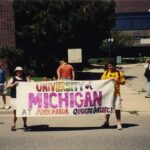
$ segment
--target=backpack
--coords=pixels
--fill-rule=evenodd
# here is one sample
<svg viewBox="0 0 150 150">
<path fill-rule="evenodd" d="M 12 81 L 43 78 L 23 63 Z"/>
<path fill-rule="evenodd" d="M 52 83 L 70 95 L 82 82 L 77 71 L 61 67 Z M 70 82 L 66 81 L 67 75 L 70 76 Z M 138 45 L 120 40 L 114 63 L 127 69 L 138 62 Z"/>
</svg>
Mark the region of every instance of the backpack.
<svg viewBox="0 0 150 150">
<path fill-rule="evenodd" d="M 144 76 L 148 79 L 150 79 L 150 73 L 149 64 L 146 70 L 145 69 Z"/>
</svg>

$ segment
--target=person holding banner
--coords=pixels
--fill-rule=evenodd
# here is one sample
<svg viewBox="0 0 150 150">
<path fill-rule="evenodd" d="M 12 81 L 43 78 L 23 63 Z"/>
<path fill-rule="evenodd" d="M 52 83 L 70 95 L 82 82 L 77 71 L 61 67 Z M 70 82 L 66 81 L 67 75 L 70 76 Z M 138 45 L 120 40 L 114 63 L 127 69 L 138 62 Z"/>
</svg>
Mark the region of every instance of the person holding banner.
<svg viewBox="0 0 150 150">
<path fill-rule="evenodd" d="M 10 96 L 11 97 L 10 102 L 11 106 L 13 110 L 13 125 L 11 127 L 11 131 L 16 131 L 16 123 L 17 119 L 16 114 L 16 93 L 17 95 L 16 91 L 16 87 L 19 83 L 20 82 L 26 81 L 26 79 L 24 79 L 22 75 L 23 71 L 23 68 L 19 66 L 17 67 L 16 67 L 14 71 L 15 75 L 11 78 L 9 80 L 7 84 L 7 88 L 10 88 L 11 89 Z M 23 118 L 23 122 L 24 124 L 23 129 L 26 130 L 27 128 L 27 122 L 26 124 L 27 120 L 27 117 L 23 117 L 22 120 Z"/>
<path fill-rule="evenodd" d="M 108 70 L 104 71 L 103 75 L 102 75 L 101 79 L 109 79 L 114 81 L 115 90 L 114 94 L 113 107 L 114 107 L 117 121 L 117 129 L 120 130 L 122 129 L 121 120 L 121 104 L 120 89 L 120 85 L 124 85 L 125 83 L 125 79 L 122 71 L 118 71 L 116 68 L 116 66 L 115 62 L 112 61 L 108 63 Z M 106 119 L 104 123 L 104 124 L 100 127 L 105 128 L 109 127 L 109 122 L 110 114 L 106 114 L 105 116 L 105 120 Z"/>
<path fill-rule="evenodd" d="M 60 59 L 60 63 L 59 61 L 60 65 L 57 70 L 57 74 L 58 80 L 74 80 L 75 78 L 75 74 L 73 66 L 67 63 L 68 62 L 64 59 L 62 59 L 61 61 Z"/>
</svg>

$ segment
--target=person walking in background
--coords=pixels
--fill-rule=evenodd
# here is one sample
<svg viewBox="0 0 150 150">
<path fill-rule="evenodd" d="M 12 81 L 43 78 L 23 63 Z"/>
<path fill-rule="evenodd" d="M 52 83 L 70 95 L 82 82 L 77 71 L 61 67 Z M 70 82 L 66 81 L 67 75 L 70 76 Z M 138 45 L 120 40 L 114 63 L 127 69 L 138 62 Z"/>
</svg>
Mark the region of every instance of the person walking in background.
<svg viewBox="0 0 150 150">
<path fill-rule="evenodd" d="M 13 125 L 11 127 L 11 131 L 16 131 L 16 123 L 17 119 L 16 114 L 16 87 L 19 83 L 20 82 L 26 81 L 26 79 L 24 79 L 22 75 L 23 71 L 23 68 L 19 66 L 17 67 L 16 67 L 14 71 L 15 75 L 11 78 L 9 80 L 7 84 L 7 88 L 10 88 L 11 89 L 10 94 L 11 99 L 10 100 L 11 106 L 13 110 Z M 23 119 L 23 129 L 26 130 L 27 128 L 27 117 L 25 117 L 21 118 Z"/>
<path fill-rule="evenodd" d="M 102 75 L 101 79 L 106 80 L 106 79 L 110 79 L 114 81 L 115 90 L 114 95 L 113 103 L 113 107 L 115 110 L 116 117 L 117 121 L 117 129 L 120 130 L 122 129 L 121 120 L 121 105 L 120 90 L 120 85 L 124 85 L 125 83 L 125 79 L 123 73 L 123 72 L 118 71 L 116 68 L 116 63 L 113 61 L 112 61 L 108 63 L 108 70 L 104 71 L 103 75 Z M 109 122 L 110 114 L 106 114 L 105 117 L 105 121 L 103 125 L 100 127 L 105 128 L 109 127 Z"/>
<path fill-rule="evenodd" d="M 147 96 L 144 97 L 146 98 L 150 98 L 150 59 L 147 59 L 144 65 L 145 71 L 145 73 L 144 74 L 147 80 Z M 146 76 L 146 74 L 147 74 L 147 75 Z"/>
<path fill-rule="evenodd" d="M 7 94 L 6 87 L 6 73 L 4 69 L 2 68 L 3 64 L 3 60 L 0 60 L 0 95 L 2 96 L 3 104 L 4 106 L 1 108 L 5 109 L 9 109 L 10 107 L 6 105 L 6 92 Z"/>
<path fill-rule="evenodd" d="M 60 63 L 59 61 L 60 65 L 57 70 L 57 74 L 58 80 L 74 80 L 75 78 L 75 74 L 73 66 L 67 63 L 66 59 L 62 59 L 61 61 L 60 59 Z"/>
</svg>

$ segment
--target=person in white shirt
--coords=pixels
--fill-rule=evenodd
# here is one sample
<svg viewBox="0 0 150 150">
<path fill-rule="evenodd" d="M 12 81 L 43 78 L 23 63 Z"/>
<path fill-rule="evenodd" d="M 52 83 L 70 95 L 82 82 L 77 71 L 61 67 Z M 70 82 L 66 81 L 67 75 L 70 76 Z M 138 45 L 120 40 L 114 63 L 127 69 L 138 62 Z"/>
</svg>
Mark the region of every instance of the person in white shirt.
<svg viewBox="0 0 150 150">
<path fill-rule="evenodd" d="M 147 96 L 144 97 L 146 98 L 150 98 L 150 78 L 147 78 Z M 148 67 L 150 72 L 150 59 L 147 59 L 144 65 L 145 71 Z"/>
</svg>

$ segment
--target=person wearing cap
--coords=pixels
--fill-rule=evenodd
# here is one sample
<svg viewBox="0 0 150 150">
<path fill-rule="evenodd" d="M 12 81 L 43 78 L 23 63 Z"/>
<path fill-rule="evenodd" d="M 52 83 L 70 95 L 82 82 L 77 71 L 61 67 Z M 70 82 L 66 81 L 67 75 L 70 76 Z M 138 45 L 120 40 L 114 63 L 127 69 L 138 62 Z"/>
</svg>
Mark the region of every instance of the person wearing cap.
<svg viewBox="0 0 150 150">
<path fill-rule="evenodd" d="M 125 80 L 123 72 L 116 69 L 116 63 L 114 61 L 110 61 L 108 64 L 108 70 L 104 71 L 103 75 L 102 75 L 101 79 L 105 80 L 108 79 L 113 80 L 114 82 L 115 91 L 114 92 L 113 107 L 115 110 L 116 117 L 117 121 L 117 129 L 120 130 L 122 129 L 121 120 L 121 104 L 120 89 L 120 85 L 124 85 L 125 84 Z M 105 121 L 103 125 L 100 127 L 104 128 L 108 128 L 109 126 L 109 122 L 110 114 L 106 114 L 105 117 Z"/>
<path fill-rule="evenodd" d="M 22 75 L 23 71 L 23 68 L 20 66 L 19 66 L 15 68 L 14 73 L 15 75 L 11 78 L 9 80 L 7 84 L 7 88 L 10 88 L 11 89 L 10 94 L 11 100 L 10 98 L 10 103 L 13 110 L 13 125 L 11 127 L 11 131 L 16 131 L 16 123 L 17 119 L 16 114 L 16 87 L 20 81 L 21 82 L 26 81 L 26 79 L 24 79 Z M 27 128 L 27 122 L 26 124 L 27 120 L 27 117 L 23 117 L 23 119 L 22 117 L 23 121 L 24 125 L 23 128 L 25 131 Z"/>
</svg>

